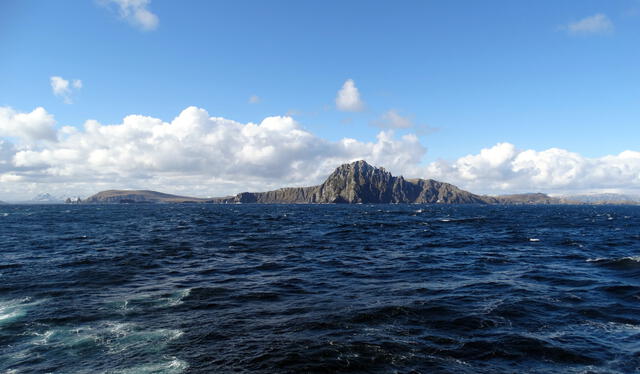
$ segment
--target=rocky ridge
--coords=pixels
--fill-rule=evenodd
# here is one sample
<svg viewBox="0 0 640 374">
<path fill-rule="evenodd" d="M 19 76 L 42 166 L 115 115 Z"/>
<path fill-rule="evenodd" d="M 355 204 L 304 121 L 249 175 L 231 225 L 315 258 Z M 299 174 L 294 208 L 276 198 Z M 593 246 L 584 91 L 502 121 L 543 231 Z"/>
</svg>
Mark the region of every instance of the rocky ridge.
<svg viewBox="0 0 640 374">
<path fill-rule="evenodd" d="M 221 201 L 227 203 L 346 203 L 350 204 L 365 203 L 441 203 L 450 204 L 473 203 L 497 203 L 491 197 L 481 196 L 470 193 L 450 184 L 428 179 L 406 179 L 401 176 L 394 176 L 383 168 L 376 168 L 363 161 L 358 161 L 342 165 L 335 170 L 321 185 L 308 187 L 287 188 L 266 192 L 245 192 Z"/>
</svg>

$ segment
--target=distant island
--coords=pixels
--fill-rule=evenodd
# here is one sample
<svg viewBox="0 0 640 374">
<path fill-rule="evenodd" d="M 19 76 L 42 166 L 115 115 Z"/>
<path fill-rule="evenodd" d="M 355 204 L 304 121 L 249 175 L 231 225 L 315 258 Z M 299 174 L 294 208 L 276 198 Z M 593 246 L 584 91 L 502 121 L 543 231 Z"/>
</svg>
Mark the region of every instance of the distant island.
<svg viewBox="0 0 640 374">
<path fill-rule="evenodd" d="M 321 185 L 306 187 L 289 187 L 267 192 L 243 192 L 233 196 L 210 198 L 200 198 L 181 196 L 146 190 L 109 190 L 100 192 L 83 200 L 79 199 L 68 199 L 66 203 L 95 204 L 140 203 L 204 203 L 225 204 L 246 203 L 269 204 L 360 204 L 398 203 L 421 204 L 425 203 L 440 204 L 565 204 L 580 203 L 565 199 L 551 197 L 542 193 L 533 193 L 496 196 L 477 195 L 459 188 L 451 184 L 429 179 L 406 179 L 401 176 L 394 176 L 383 168 L 375 167 L 362 160 L 339 166 Z"/>
</svg>

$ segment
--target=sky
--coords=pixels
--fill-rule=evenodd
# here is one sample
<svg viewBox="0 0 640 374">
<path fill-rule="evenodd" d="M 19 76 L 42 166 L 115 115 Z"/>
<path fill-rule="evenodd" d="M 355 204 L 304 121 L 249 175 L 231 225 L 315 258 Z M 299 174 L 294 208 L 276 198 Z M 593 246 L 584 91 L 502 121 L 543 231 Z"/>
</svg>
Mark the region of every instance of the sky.
<svg viewBox="0 0 640 374">
<path fill-rule="evenodd" d="M 256 1 L 78 0 L 63 1 L 5 0 L 0 3 L 0 200 L 18 201 L 46 192 L 59 196 L 87 196 L 105 189 L 150 189 L 197 196 L 223 196 L 240 192 L 318 184 L 340 163 L 362 159 L 404 176 L 438 179 L 477 193 L 496 194 L 538 191 L 553 194 L 604 192 L 640 193 L 640 0 L 515 1 Z"/>
</svg>

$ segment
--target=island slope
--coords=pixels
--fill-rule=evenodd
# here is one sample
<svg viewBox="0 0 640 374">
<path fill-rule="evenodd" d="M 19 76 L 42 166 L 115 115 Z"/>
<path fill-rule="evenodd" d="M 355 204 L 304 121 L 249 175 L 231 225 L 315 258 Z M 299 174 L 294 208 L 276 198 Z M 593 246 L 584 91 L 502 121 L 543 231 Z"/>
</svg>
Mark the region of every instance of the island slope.
<svg viewBox="0 0 640 374">
<path fill-rule="evenodd" d="M 196 202 L 200 203 L 209 202 L 214 202 L 209 199 L 173 195 L 159 192 L 146 190 L 106 190 L 98 193 L 80 201 L 82 203 L 101 203 L 105 204 L 114 203 L 177 203 Z"/>
</svg>

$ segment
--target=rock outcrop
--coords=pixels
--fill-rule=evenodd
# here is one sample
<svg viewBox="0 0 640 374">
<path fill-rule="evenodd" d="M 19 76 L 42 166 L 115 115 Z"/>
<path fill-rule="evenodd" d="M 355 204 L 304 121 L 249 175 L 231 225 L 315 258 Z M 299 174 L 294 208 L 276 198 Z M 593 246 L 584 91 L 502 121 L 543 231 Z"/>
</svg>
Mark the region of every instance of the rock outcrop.
<svg viewBox="0 0 640 374">
<path fill-rule="evenodd" d="M 309 187 L 287 188 L 266 192 L 244 192 L 222 201 L 228 203 L 346 203 L 350 204 L 359 203 L 434 203 L 455 204 L 474 203 L 478 204 L 497 203 L 495 198 L 476 195 L 460 189 L 453 185 L 433 180 L 413 179 L 406 179 L 401 176 L 395 177 L 383 168 L 376 168 L 363 161 L 358 161 L 349 164 L 345 164 L 337 168 L 321 185 Z"/>
</svg>

